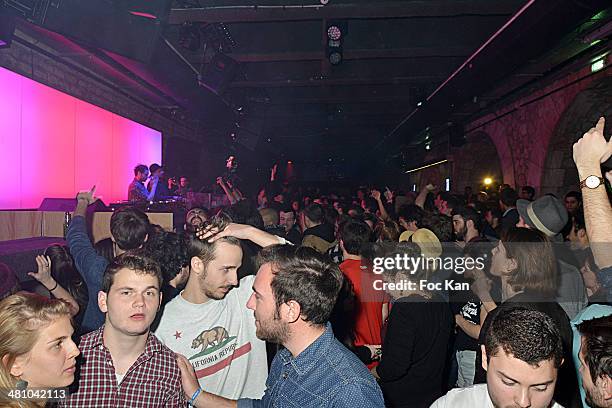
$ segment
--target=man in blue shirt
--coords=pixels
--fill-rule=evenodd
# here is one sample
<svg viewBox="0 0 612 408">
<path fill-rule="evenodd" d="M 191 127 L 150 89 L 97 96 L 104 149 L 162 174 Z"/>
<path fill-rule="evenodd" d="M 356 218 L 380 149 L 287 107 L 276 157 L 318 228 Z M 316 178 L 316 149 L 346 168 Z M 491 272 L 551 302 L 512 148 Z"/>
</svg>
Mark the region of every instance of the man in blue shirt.
<svg viewBox="0 0 612 408">
<path fill-rule="evenodd" d="M 235 402 L 199 390 L 191 364 L 183 357 L 179 357 L 185 393 L 198 408 L 215 407 L 262 408 L 298 406 L 304 408 L 343 407 L 350 408 L 384 408 L 384 401 L 382 393 L 374 378 L 361 361 L 335 338 L 328 320 L 334 306 L 344 278 L 338 267 L 310 248 L 298 248 L 285 245 L 264 248 L 260 254 L 260 267 L 253 285 L 253 293 L 247 304 L 248 308 L 254 311 L 257 337 L 284 346 L 275 356 L 266 383 L 267 387 L 262 400 L 241 399 Z"/>
</svg>

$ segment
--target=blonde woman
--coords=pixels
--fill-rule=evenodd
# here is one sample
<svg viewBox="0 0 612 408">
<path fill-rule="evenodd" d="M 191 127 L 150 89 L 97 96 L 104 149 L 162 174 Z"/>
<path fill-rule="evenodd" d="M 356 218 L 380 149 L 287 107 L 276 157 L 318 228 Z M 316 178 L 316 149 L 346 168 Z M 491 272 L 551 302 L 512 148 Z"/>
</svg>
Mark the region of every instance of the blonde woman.
<svg viewBox="0 0 612 408">
<path fill-rule="evenodd" d="M 50 299 L 40 295 L 24 292 L 20 292 L 3 299 L 0 304 L 0 406 L 18 408 L 47 407 L 47 399 L 61 397 L 63 390 L 51 391 L 70 385 L 74 380 L 76 361 L 79 351 L 72 339 L 73 329 L 71 322 L 71 309 L 67 302 L 57 299 Z M 27 399 L 28 395 L 37 396 L 37 399 Z M 16 394 L 15 390 L 26 390 Z"/>
</svg>

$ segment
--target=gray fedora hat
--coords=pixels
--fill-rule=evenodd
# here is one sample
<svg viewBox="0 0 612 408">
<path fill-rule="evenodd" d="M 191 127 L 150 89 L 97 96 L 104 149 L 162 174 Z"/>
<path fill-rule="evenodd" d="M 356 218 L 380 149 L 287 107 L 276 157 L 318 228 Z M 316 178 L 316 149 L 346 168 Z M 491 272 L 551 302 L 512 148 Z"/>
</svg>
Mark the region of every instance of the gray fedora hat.
<svg viewBox="0 0 612 408">
<path fill-rule="evenodd" d="M 558 199 L 549 195 L 545 195 L 532 202 L 522 199 L 517 200 L 516 206 L 519 214 L 529 226 L 542 232 L 549 237 L 553 237 L 562 231 L 568 221 L 568 213 L 563 203 Z"/>
</svg>

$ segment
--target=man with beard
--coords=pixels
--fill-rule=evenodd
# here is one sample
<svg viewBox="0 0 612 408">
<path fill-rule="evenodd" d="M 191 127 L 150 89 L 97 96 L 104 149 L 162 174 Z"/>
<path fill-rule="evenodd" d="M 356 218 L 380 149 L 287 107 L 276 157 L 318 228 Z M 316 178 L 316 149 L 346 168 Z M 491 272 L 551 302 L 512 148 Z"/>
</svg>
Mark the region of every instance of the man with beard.
<svg viewBox="0 0 612 408">
<path fill-rule="evenodd" d="M 239 239 L 247 239 L 263 247 L 279 243 L 279 238 L 247 225 L 232 224 L 222 217 L 213 217 L 205 227 L 190 235 L 187 245 L 187 252 L 190 265 L 190 275 L 184 290 L 165 306 L 156 334 L 160 340 L 172 350 L 189 357 L 189 363 L 195 371 L 200 388 L 228 398 L 259 398 L 264 394 L 267 372 L 267 359 L 265 343 L 257 338 L 251 312 L 245 307 L 255 278 L 249 275 L 238 281 L 237 272 L 242 263 L 242 251 Z"/>
<path fill-rule="evenodd" d="M 514 407 L 549 408 L 562 408 L 552 400 L 559 368 L 563 362 L 563 347 L 558 328 L 551 318 L 540 312 L 519 308 L 505 309 L 497 315 L 487 331 L 485 344 L 481 346 L 482 366 L 487 372 L 487 382 L 469 387 L 453 389 L 434 403 L 430 408 L 462 408 L 485 407 L 503 408 Z"/>
<path fill-rule="evenodd" d="M 464 247 L 467 243 L 477 242 L 486 242 L 487 240 L 481 236 L 482 222 L 482 217 L 477 211 L 470 207 L 460 207 L 452 210 L 452 215 L 453 229 L 459 246 Z"/>
<path fill-rule="evenodd" d="M 263 250 L 260 254 L 260 267 L 252 288 L 253 292 L 246 306 L 254 312 L 258 338 L 279 343 L 285 347 L 276 354 L 272 364 L 265 394 L 261 400 L 245 399 L 232 401 L 210 394 L 208 389 L 198 389 L 188 363 L 182 356 L 178 358 L 186 394 L 191 396 L 191 400 L 198 408 L 297 406 L 304 408 L 344 407 L 349 408 L 384 408 L 384 402 L 381 390 L 361 361 L 340 343 L 334 336 L 328 320 L 343 282 L 342 273 L 337 266 L 311 248 L 284 246 L 274 246 Z"/>
<path fill-rule="evenodd" d="M 198 227 L 200 227 L 209 219 L 209 215 L 205 209 L 197 207 L 194 207 L 187 212 L 185 219 L 185 228 L 184 228 L 187 232 L 194 233 Z"/>
<path fill-rule="evenodd" d="M 612 407 L 612 315 L 609 315 L 584 321 L 576 326 L 581 336 L 581 345 L 579 354 L 580 366 L 580 374 L 582 378 L 582 385 L 584 389 L 584 396 L 586 404 L 590 407 L 595 408 L 608 408 Z"/>
</svg>

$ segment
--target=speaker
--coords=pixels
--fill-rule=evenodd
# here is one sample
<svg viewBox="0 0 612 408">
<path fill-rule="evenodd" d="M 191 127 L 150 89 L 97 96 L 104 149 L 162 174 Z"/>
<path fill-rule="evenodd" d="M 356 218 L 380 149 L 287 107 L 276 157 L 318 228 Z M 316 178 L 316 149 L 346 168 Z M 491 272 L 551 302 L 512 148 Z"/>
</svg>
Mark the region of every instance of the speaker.
<svg viewBox="0 0 612 408">
<path fill-rule="evenodd" d="M 0 49 L 9 47 L 12 41 L 13 35 L 15 28 L 15 24 L 14 17 L 10 15 L 6 12 L 0 7 Z"/>
<path fill-rule="evenodd" d="M 77 200 L 74 198 L 44 198 L 39 207 L 37 211 L 49 211 L 68 212 L 72 212 L 76 208 Z M 107 209 L 107 206 L 100 200 L 98 200 L 90 206 L 90 209 L 94 209 L 94 211 L 102 211 Z"/>
<path fill-rule="evenodd" d="M 223 54 L 217 53 L 206 66 L 199 80 L 201 85 L 217 95 L 223 94 L 229 84 L 233 79 L 237 72 L 238 64 L 235 60 Z"/>
<path fill-rule="evenodd" d="M 449 142 L 452 147 L 460 147 L 464 145 L 466 141 L 463 126 L 457 124 L 453 124 L 448 127 L 449 137 Z"/>
<path fill-rule="evenodd" d="M 40 24 L 46 28 L 72 38 L 87 45 L 107 50 L 138 61 L 149 62 L 156 47 L 162 23 L 167 18 L 171 0 L 132 1 L 109 1 L 73 0 L 56 0 L 50 2 Z"/>
</svg>

